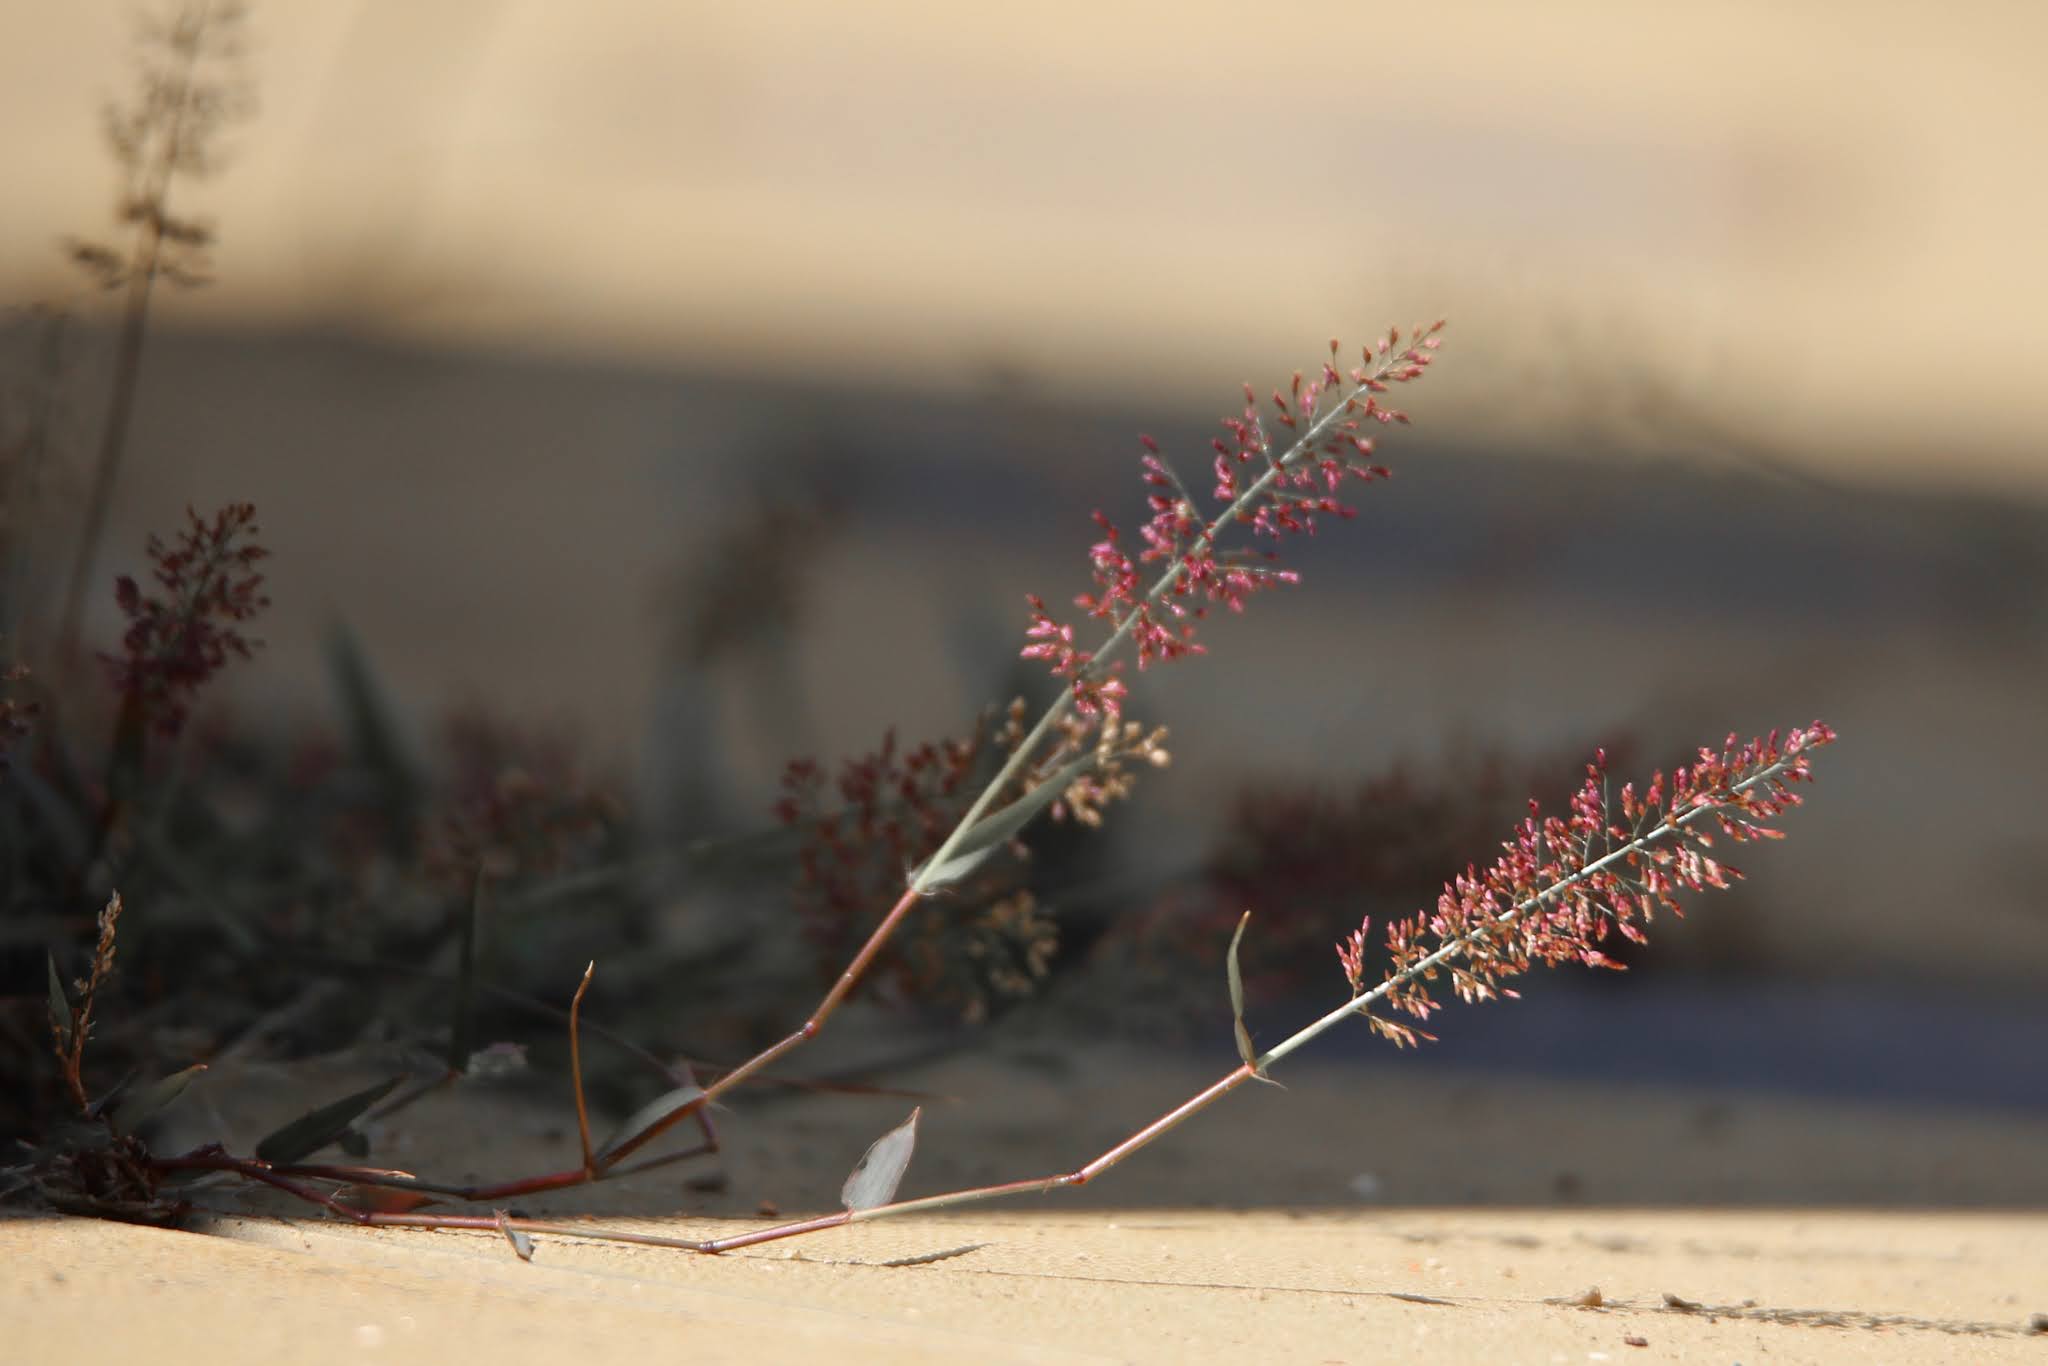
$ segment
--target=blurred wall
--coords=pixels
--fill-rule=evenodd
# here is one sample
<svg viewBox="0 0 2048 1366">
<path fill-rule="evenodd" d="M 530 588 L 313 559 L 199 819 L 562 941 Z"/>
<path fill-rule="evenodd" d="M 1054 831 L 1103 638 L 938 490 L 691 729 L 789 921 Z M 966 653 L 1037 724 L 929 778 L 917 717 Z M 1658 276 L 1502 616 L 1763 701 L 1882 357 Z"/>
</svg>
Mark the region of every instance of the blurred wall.
<svg viewBox="0 0 2048 1366">
<path fill-rule="evenodd" d="M 1224 5 L 686 5 L 637 0 L 597 8 L 444 0 L 433 5 L 268 3 L 254 7 L 249 64 L 262 112 L 233 135 L 228 169 L 177 197 L 221 224 L 220 285 L 176 303 L 183 318 L 342 326 L 451 344 L 605 355 L 956 390 L 1015 374 L 1087 403 L 1169 394 L 1192 400 L 1296 363 L 1323 339 L 1451 313 L 1460 325 L 1461 360 L 1442 377 L 1436 422 L 1471 437 L 1623 444 L 1641 437 L 1634 395 L 1647 382 L 1792 460 L 1857 480 L 2041 490 L 2048 481 L 2038 319 L 2048 310 L 2044 158 L 2048 9 L 1986 0 L 1929 10 L 1901 3 Z M 95 109 L 127 88 L 128 4 L 14 6 L 0 24 L 0 179 L 0 299 L 72 291 L 53 243 L 105 225 L 112 185 Z"/>
<path fill-rule="evenodd" d="M 1728 957 L 1790 969 L 2037 989 L 2048 942 L 2031 797 L 2045 751 L 2047 409 L 2036 320 L 2048 311 L 2038 144 L 2048 121 L 2038 6 L 1833 5 L 1114 8 L 704 6 L 262 5 L 249 64 L 263 104 L 221 175 L 180 189 L 178 205 L 219 219 L 218 285 L 162 296 L 105 569 L 189 501 L 256 500 L 277 557 L 265 659 L 237 679 L 247 695 L 322 706 L 321 635 L 337 619 L 362 633 L 395 691 L 423 711 L 472 693 L 523 713 L 561 715 L 655 787 L 674 778 L 667 734 L 700 703 L 734 724 L 718 755 L 734 820 L 753 820 L 790 751 L 857 751 L 906 717 L 949 731 L 1001 686 L 1022 593 L 1079 591 L 1090 508 L 1135 509 L 1131 436 L 1153 429 L 1199 459 L 1209 416 L 1318 355 L 1323 337 L 1452 314 L 1445 364 L 1412 395 L 1418 434 L 1388 443 L 1400 479 L 1365 495 L 1365 521 L 1304 548 L 1309 583 L 1217 631 L 1215 657 L 1173 670 L 1140 702 L 1175 727 L 1180 764 L 1131 817 L 1171 856 L 1246 773 L 1338 782 L 1463 736 L 1533 752 L 1634 731 L 1653 751 L 1826 715 L 1846 736 L 1790 854 L 1765 850 L 1769 904 Z M 64 271 L 56 240 L 105 230 L 111 181 L 94 104 L 125 89 L 123 6 L 14 9 L 0 41 L 2 298 L 78 298 L 68 508 L 104 393 L 106 309 Z M 820 551 L 781 728 L 729 677 L 704 698 L 672 695 L 672 581 L 757 490 L 817 485 L 844 500 L 839 540 Z"/>
</svg>

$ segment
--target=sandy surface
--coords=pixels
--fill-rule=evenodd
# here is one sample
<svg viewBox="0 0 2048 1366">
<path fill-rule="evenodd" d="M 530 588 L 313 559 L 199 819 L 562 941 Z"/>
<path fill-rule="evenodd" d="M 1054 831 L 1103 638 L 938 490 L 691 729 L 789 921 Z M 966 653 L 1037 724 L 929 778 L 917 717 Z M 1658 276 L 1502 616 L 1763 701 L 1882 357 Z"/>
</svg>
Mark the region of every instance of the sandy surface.
<svg viewBox="0 0 2048 1366">
<path fill-rule="evenodd" d="M 529 1265 L 498 1234 L 355 1228 L 228 1191 L 185 1232 L 49 1217 L 0 1220 L 0 1314 L 14 1329 L 5 1360 L 207 1362 L 500 1360 L 881 1361 L 1984 1362 L 2045 1359 L 2029 1319 L 2048 1310 L 2048 1120 L 2029 1115 L 1933 1111 L 1329 1064 L 1299 1067 L 1287 1086 L 1233 1097 L 1079 1191 L 841 1229 L 717 1256 L 543 1236 Z M 1205 1058 L 1106 1047 L 1062 1062 L 1004 1048 L 903 1070 L 927 1109 L 905 1196 L 1040 1173 L 1082 1161 L 1208 1078 Z M 720 1118 L 726 1149 L 716 1161 L 515 1203 L 523 1213 L 696 1238 L 762 1225 L 754 1207 L 772 1197 L 787 1217 L 830 1209 L 842 1177 L 870 1140 L 899 1119 L 910 1098 L 763 1092 L 740 1093 Z M 560 1097 L 541 1088 L 434 1097 L 371 1130 L 373 1157 L 443 1177 L 504 1177 L 574 1165 L 576 1138 Z M 178 1108 L 187 1131 L 162 1136 L 167 1147 L 218 1135 L 244 1152 L 278 1114 L 357 1080 L 334 1061 L 206 1077 Z"/>
<path fill-rule="evenodd" d="M 1416 1210 L 1362 1212 L 1059 1212 L 906 1219 L 718 1257 L 550 1240 L 524 1265 L 496 1235 L 362 1229 L 257 1218 L 223 1219 L 209 1236 L 72 1220 L 19 1220 L 0 1225 L 0 1281 L 16 1360 L 275 1362 L 306 1360 L 560 1359 L 925 1361 L 1192 1360 L 1599 1362 L 1603 1360 L 1955 1362 L 2038 1361 L 2048 1345 L 2026 1332 L 2030 1314 L 2048 1307 L 2048 1221 L 2040 1217 L 1642 1211 Z M 703 1232 L 717 1221 L 640 1221 L 626 1224 Z M 937 1263 L 889 1266 L 886 1262 L 979 1245 Z M 1601 1308 L 1568 1303 L 1598 1286 Z"/>
</svg>

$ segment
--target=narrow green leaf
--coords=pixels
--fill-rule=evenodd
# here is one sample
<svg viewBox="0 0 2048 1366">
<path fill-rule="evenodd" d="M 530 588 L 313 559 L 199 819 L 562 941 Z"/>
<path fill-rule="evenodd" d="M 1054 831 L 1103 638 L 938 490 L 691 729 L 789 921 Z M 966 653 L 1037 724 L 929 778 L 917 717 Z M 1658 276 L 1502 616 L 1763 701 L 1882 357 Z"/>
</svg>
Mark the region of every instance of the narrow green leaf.
<svg viewBox="0 0 2048 1366">
<path fill-rule="evenodd" d="M 47 954 L 49 1008 L 52 1031 L 59 1049 L 64 1051 L 69 1047 L 72 1022 L 71 1008 L 54 957 L 54 951 Z"/>
<path fill-rule="evenodd" d="M 454 997 L 447 1065 L 452 1073 L 462 1073 L 472 1051 L 472 1031 L 477 931 L 484 888 L 484 876 L 480 868 L 472 878 L 471 892 L 463 912 L 456 989 Z"/>
<path fill-rule="evenodd" d="M 198 1075 L 207 1070 L 205 1064 L 195 1064 L 163 1078 L 126 1096 L 115 1109 L 112 1119 L 113 1128 L 122 1133 L 132 1133 L 137 1125 L 170 1105 Z"/>
<path fill-rule="evenodd" d="M 328 632 L 326 651 L 328 668 L 355 756 L 381 787 L 382 804 L 392 817 L 391 827 L 401 840 L 410 840 L 422 799 L 421 765 L 415 762 L 384 688 L 380 684 L 358 637 L 345 623 L 335 623 Z"/>
<path fill-rule="evenodd" d="M 604 1166 L 616 1151 L 632 1143 L 655 1125 L 703 1094 L 701 1086 L 683 1086 L 662 1095 L 634 1112 L 593 1155 L 593 1162 Z"/>
<path fill-rule="evenodd" d="M 136 1069 L 130 1068 L 111 1088 L 99 1097 L 88 1102 L 84 1114 L 87 1119 L 100 1119 L 108 1115 L 117 1103 L 125 1099 L 136 1075 Z"/>
<path fill-rule="evenodd" d="M 524 883 L 513 893 L 499 892 L 497 903 L 508 916 L 530 913 L 567 901 L 617 892 L 631 886 L 635 878 L 662 866 L 651 858 L 615 862 Z"/>
<path fill-rule="evenodd" d="M 695 868 L 748 871 L 785 867 L 807 837 L 808 823 L 798 826 L 777 825 L 738 835 L 696 839 L 683 846 L 682 857 Z"/>
<path fill-rule="evenodd" d="M 1063 794 L 1069 785 L 1097 763 L 1093 753 L 1071 761 L 1019 799 L 974 823 L 943 861 L 935 865 L 931 859 L 918 866 L 911 875 L 913 884 L 928 892 L 968 875 L 1020 833 L 1035 817 Z"/>
<path fill-rule="evenodd" d="M 148 731 L 141 702 L 131 693 L 123 701 L 117 713 L 105 780 L 105 785 L 110 801 L 120 808 L 132 805 L 143 778 Z"/>
<path fill-rule="evenodd" d="M 58 773 L 49 779 L 28 764 L 17 764 L 8 770 L 8 787 L 26 799 L 21 808 L 24 815 L 36 821 L 44 832 L 59 843 L 59 853 L 69 866 L 88 860 L 94 837 L 90 821 L 83 813 L 84 799 L 60 739 L 53 736 L 49 750 Z"/>
<path fill-rule="evenodd" d="M 405 1078 L 393 1078 L 311 1111 L 285 1125 L 260 1141 L 256 1148 L 256 1157 L 273 1164 L 288 1164 L 297 1162 L 340 1138 L 358 1117 L 396 1088 Z"/>
<path fill-rule="evenodd" d="M 893 1200 L 915 1148 L 917 1124 L 921 1113 L 920 1107 L 914 1109 L 907 1120 L 875 1141 L 853 1169 L 843 1187 L 842 1200 L 847 1209 L 856 1212 L 887 1204 Z"/>
</svg>

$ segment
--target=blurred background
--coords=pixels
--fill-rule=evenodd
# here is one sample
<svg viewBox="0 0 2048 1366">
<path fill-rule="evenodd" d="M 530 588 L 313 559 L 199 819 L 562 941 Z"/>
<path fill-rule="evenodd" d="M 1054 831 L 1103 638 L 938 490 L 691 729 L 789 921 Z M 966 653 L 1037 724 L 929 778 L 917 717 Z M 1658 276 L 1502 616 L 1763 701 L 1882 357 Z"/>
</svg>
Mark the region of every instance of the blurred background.
<svg viewBox="0 0 2048 1366">
<path fill-rule="evenodd" d="M 2048 398 L 2038 320 L 2048 313 L 2044 11 L 1986 0 L 1929 13 L 1903 4 L 1263 6 L 554 5 L 256 4 L 220 65 L 235 100 L 208 165 L 172 179 L 169 207 L 216 229 L 205 288 L 156 284 L 123 466 L 90 582 L 138 571 L 144 537 L 232 499 L 256 503 L 271 559 L 262 651 L 207 699 L 288 748 L 306 729 L 348 730 L 336 651 L 373 672 L 401 743 L 425 755 L 451 710 L 554 737 L 622 799 L 640 858 L 770 827 L 784 762 L 966 734 L 980 708 L 1041 684 L 1013 666 L 1029 591 L 1058 602 L 1086 588 L 1091 509 L 1139 521 L 1138 433 L 1200 471 L 1215 419 L 1346 341 L 1448 316 L 1442 364 L 1400 398 L 1417 421 L 1381 444 L 1396 479 L 1358 492 L 1359 517 L 1288 549 L 1305 583 L 1209 630 L 1210 656 L 1144 675 L 1131 713 L 1170 728 L 1173 759 L 1091 838 L 1056 837 L 1032 880 L 1038 911 L 1065 940 L 1036 1006 L 984 1000 L 992 1068 L 1023 1069 L 1055 1135 L 1102 1122 L 1154 1051 L 1229 1064 L 1220 940 L 1252 904 L 1255 1011 L 1269 1041 L 1343 990 L 1326 949 L 1363 911 L 1399 915 L 1505 833 L 1527 791 L 1562 796 L 1597 743 L 1630 773 L 1676 762 L 1695 745 L 1824 717 L 1842 733 L 1785 845 L 1742 851 L 1755 882 L 1660 930 L 1624 979 L 1532 981 L 1522 1002 L 1443 1016 L 1440 1045 L 1397 1059 L 1364 1032 L 1322 1045 L 1305 1104 L 1431 1114 L 1385 1155 L 1223 1199 L 1698 1199 L 1985 1203 L 2048 1200 L 2048 841 L 2032 808 L 2048 743 Z M 0 18 L 0 275 L 10 451 L 33 429 L 48 460 L 9 485 L 17 650 L 58 611 L 116 372 L 121 301 L 67 259 L 67 241 L 130 249 L 102 107 L 135 96 L 135 9 L 89 2 Z M 787 876 L 735 892 L 683 876 L 638 888 L 641 939 L 689 958 L 791 916 Z M 1665 1157 L 1608 1170 L 1578 1154 L 1623 1110 L 1652 1116 Z M 595 910 L 532 961 L 534 990 L 622 941 Z M 863 1038 L 925 1049 L 934 1018 L 878 1012 L 834 1058 L 861 1071 Z M 763 1026 L 720 1024 L 708 1003 L 655 1024 L 737 1053 Z M 1259 1139 L 1218 1117 L 1220 1146 L 1287 1142 L 1286 1105 L 1261 1096 Z M 87 645 L 111 649 L 123 619 L 97 588 L 83 609 Z M 1521 1127 L 1499 1097 L 1534 1085 L 1556 1122 Z M 1130 983 L 1180 973 L 1195 1004 Z M 786 1025 L 807 997 L 764 993 Z"/>
</svg>

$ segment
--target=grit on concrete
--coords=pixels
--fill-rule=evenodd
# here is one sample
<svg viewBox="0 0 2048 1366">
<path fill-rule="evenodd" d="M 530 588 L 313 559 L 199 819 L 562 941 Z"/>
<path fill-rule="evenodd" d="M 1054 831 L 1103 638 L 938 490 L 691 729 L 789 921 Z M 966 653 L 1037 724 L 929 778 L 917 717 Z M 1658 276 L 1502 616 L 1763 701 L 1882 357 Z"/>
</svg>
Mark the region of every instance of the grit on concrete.
<svg viewBox="0 0 2048 1366">
<path fill-rule="evenodd" d="M 528 1264 L 498 1234 L 352 1227 L 225 1187 L 188 1232 L 30 1215 L 0 1220 L 0 1310 L 11 1329 L 4 1360 L 277 1365 L 293 1361 L 772 1361 L 1855 1362 L 2039 1361 L 2048 1346 L 2028 1325 L 2048 1308 L 2048 1196 L 2040 1170 L 2048 1123 L 2039 1118 L 1306 1064 L 1276 1088 L 1230 1098 L 1080 1191 L 842 1228 L 717 1256 L 542 1235 Z M 897 1078 L 924 1098 L 925 1118 L 906 1196 L 1070 1167 L 1209 1079 L 1208 1060 L 1103 1047 L 1058 1069 L 1000 1053 L 941 1059 Z M 901 1119 L 908 1097 L 761 1094 L 723 1113 L 720 1161 L 518 1202 L 522 1213 L 697 1238 L 831 1208 L 841 1179 L 870 1139 Z M 560 1096 L 485 1090 L 423 1101 L 370 1133 L 374 1158 L 445 1178 L 505 1177 L 575 1165 L 577 1138 Z M 359 1082 L 343 1068 L 299 1068 L 290 1079 L 209 1074 L 179 1106 L 192 1131 L 162 1136 L 168 1145 L 219 1137 L 241 1152 L 285 1113 Z"/>
<path fill-rule="evenodd" d="M 0 1225 L 0 1274 L 15 1361 L 205 1362 L 209 1366 L 306 1361 L 867 1361 L 1750 1362 L 2038 1362 L 2045 1345 L 2027 1330 L 2048 1283 L 2048 1224 L 2040 1216 L 1415 1208 L 1361 1212 L 1181 1211 L 1010 1213 L 904 1219 L 717 1257 L 546 1238 L 527 1265 L 496 1234 L 421 1232 L 231 1216 L 196 1234 L 69 1219 L 15 1219 Z M 704 1234 L 716 1220 L 609 1220 L 629 1227 Z M 886 1265 L 962 1247 L 973 1249 L 922 1265 Z"/>
</svg>

